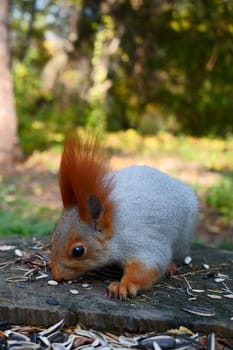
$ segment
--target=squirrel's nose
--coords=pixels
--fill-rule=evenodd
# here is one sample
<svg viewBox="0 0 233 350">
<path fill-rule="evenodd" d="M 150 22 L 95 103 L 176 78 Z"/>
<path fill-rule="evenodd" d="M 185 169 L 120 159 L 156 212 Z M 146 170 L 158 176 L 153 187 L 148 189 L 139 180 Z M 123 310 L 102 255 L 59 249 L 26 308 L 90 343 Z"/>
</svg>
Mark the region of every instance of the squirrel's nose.
<svg viewBox="0 0 233 350">
<path fill-rule="evenodd" d="M 51 273 L 54 280 L 58 281 L 58 282 L 63 280 L 62 268 L 57 264 L 52 261 L 51 262 Z"/>
</svg>

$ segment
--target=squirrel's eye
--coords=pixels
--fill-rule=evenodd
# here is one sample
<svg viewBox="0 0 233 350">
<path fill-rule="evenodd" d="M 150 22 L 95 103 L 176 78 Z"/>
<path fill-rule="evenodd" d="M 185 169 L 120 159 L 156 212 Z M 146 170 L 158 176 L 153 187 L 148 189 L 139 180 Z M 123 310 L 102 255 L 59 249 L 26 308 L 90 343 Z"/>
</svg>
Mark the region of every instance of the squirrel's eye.
<svg viewBox="0 0 233 350">
<path fill-rule="evenodd" d="M 85 248 L 81 245 L 77 245 L 79 246 L 74 247 L 72 251 L 72 255 L 75 259 L 76 258 L 83 256 L 84 252 L 85 252 Z"/>
</svg>

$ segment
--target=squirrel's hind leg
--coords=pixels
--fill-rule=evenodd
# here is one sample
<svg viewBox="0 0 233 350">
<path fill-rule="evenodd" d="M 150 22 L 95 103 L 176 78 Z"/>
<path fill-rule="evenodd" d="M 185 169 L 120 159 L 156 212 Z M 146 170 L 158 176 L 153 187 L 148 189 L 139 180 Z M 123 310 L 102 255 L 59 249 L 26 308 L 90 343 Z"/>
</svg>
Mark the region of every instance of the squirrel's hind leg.
<svg viewBox="0 0 233 350">
<path fill-rule="evenodd" d="M 144 290 L 148 288 L 158 279 L 160 275 L 160 271 L 156 269 L 149 269 L 140 261 L 133 261 L 125 264 L 124 269 L 124 274 L 122 278 L 119 282 L 112 282 L 107 288 L 107 295 L 113 298 L 119 298 L 120 300 L 124 300 L 128 297 L 136 297 L 139 291 Z"/>
<path fill-rule="evenodd" d="M 177 265 L 173 262 L 171 262 L 168 266 L 166 272 L 166 276 L 169 277 L 173 276 L 174 275 L 178 274 L 178 269 Z"/>
</svg>

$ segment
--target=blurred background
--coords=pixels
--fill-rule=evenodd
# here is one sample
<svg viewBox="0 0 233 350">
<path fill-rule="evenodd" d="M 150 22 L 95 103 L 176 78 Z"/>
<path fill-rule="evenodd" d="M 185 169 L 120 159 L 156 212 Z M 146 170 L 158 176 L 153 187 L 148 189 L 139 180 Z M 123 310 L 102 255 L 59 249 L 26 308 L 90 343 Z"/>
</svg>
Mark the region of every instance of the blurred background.
<svg viewBox="0 0 233 350">
<path fill-rule="evenodd" d="M 0 159 L 1 165 L 0 199 L 0 235 L 34 235 L 51 233 L 61 208 L 57 177 L 62 143 L 67 132 L 74 129 L 91 130 L 101 136 L 114 168 L 120 168 L 135 163 L 147 163 L 189 183 L 196 191 L 200 200 L 200 213 L 197 240 L 219 247 L 233 250 L 233 2 L 226 0 L 27 0 L 1 0 L 0 5 Z"/>
</svg>

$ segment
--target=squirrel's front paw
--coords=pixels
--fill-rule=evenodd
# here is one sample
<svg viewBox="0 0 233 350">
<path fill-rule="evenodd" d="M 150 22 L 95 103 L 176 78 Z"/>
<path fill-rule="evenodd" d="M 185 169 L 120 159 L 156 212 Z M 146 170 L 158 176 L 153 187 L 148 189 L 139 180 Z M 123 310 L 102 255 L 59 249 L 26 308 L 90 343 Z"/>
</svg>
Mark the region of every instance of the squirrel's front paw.
<svg viewBox="0 0 233 350">
<path fill-rule="evenodd" d="M 127 284 L 122 281 L 118 282 L 119 281 L 114 281 L 116 282 L 113 282 L 108 286 L 106 291 L 106 295 L 113 299 L 115 299 L 126 300 L 128 296 L 129 297 L 132 298 L 137 296 L 139 294 L 139 290 L 137 286 L 136 285 L 131 283 Z"/>
<path fill-rule="evenodd" d="M 143 262 L 139 261 L 132 261 L 125 264 L 124 269 L 124 274 L 120 282 L 113 282 L 108 286 L 107 291 L 107 295 L 113 298 L 119 298 L 120 300 L 124 300 L 128 297 L 134 297 L 138 295 L 140 291 L 144 290 L 150 287 L 155 280 L 159 277 L 160 273 L 157 269 L 147 269 Z"/>
</svg>

